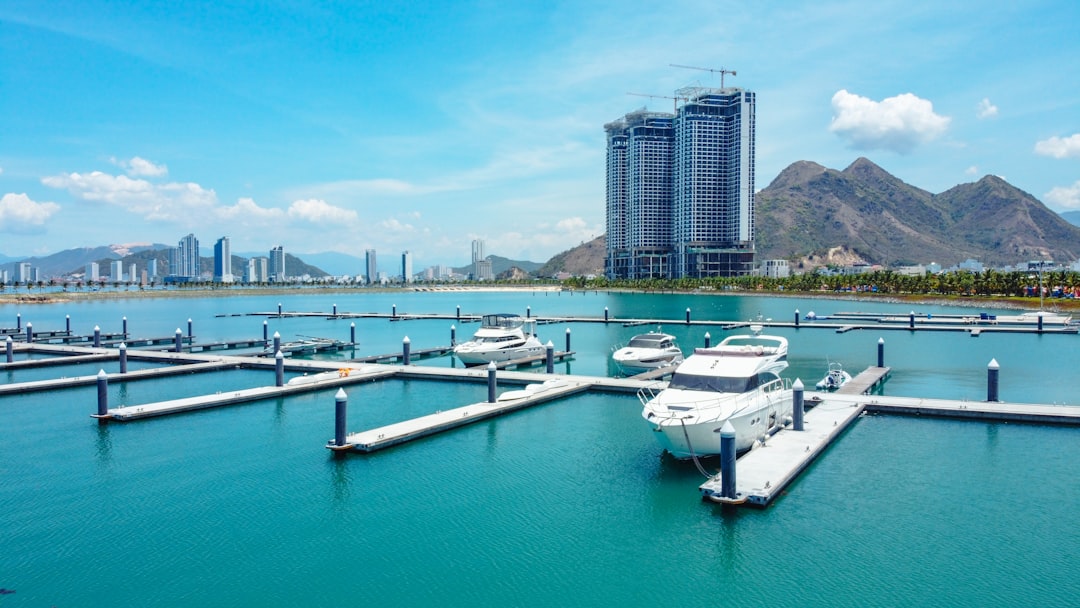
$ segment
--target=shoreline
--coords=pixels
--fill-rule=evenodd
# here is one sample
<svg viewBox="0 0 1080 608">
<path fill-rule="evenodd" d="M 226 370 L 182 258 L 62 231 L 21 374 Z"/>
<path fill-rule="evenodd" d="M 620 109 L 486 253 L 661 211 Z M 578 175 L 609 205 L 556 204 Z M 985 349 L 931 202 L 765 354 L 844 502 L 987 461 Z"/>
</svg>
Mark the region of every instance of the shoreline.
<svg viewBox="0 0 1080 608">
<path fill-rule="evenodd" d="M 593 290 L 566 289 L 555 285 L 533 286 L 455 286 L 372 288 L 340 287 L 271 287 L 224 289 L 203 288 L 187 289 L 140 289 L 120 291 L 64 291 L 45 293 L 0 293 L 0 305 L 20 304 L 29 305 L 44 305 L 71 302 L 124 299 L 233 297 L 259 295 L 287 295 L 299 292 L 334 294 L 391 293 L 510 292 L 558 292 L 562 291 L 652 294 L 771 297 L 835 301 L 874 302 L 897 304 L 927 305 L 1038 311 L 1038 301 L 997 297 L 950 298 L 928 295 L 906 294 L 865 294 L 814 292 L 716 291 L 684 290 L 601 289 Z M 1067 312 L 1080 309 L 1080 301 L 1052 299 L 1044 302 L 1043 310 Z"/>
</svg>

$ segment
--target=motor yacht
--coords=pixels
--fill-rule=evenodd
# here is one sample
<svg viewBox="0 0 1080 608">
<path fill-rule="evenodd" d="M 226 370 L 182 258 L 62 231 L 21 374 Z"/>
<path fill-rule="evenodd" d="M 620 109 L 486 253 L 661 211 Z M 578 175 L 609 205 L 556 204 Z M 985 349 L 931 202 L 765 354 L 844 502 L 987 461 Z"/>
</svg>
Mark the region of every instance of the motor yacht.
<svg viewBox="0 0 1080 608">
<path fill-rule="evenodd" d="M 523 318 L 515 314 L 499 313 L 482 316 L 482 326 L 474 334 L 471 340 L 456 345 L 452 351 L 465 365 L 477 365 L 518 359 L 545 354 L 545 347 L 534 334 L 535 320 Z"/>
<path fill-rule="evenodd" d="M 683 353 L 676 343 L 674 336 L 658 332 L 635 335 L 625 346 L 616 349 L 612 356 L 615 363 L 628 375 L 647 370 L 676 365 L 684 360 Z"/>
<path fill-rule="evenodd" d="M 650 425 L 662 447 L 677 458 L 682 459 L 720 454 L 720 429 L 729 420 L 736 430 L 736 452 L 749 450 L 756 441 L 785 423 L 792 410 L 791 384 L 778 375 L 787 365 L 788 341 L 783 337 L 763 335 L 754 327 L 754 335 L 732 335 L 713 348 L 698 348 L 677 367 L 669 383 L 659 391 L 654 387 L 643 388 L 638 395 L 643 405 L 642 417 Z"/>
</svg>

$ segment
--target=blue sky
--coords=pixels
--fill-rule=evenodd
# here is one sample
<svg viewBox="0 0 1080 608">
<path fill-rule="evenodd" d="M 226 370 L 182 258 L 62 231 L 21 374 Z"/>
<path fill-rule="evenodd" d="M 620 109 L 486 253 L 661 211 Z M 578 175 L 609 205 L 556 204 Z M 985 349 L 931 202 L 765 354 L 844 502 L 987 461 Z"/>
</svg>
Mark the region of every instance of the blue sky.
<svg viewBox="0 0 1080 608">
<path fill-rule="evenodd" d="M 488 253 L 538 262 L 604 232 L 604 124 L 640 107 L 670 111 L 670 100 L 628 96 L 628 92 L 667 95 L 686 84 L 720 85 L 714 73 L 671 67 L 676 64 L 737 70 L 724 82 L 757 92 L 757 188 L 763 188 L 789 163 L 808 159 L 840 170 L 862 155 L 911 184 L 935 192 L 991 174 L 999 175 L 1058 211 L 1080 209 L 1080 3 L 1072 2 L 661 2 L 345 2 L 287 1 L 188 3 L 4 1 L 0 15 L 0 254 L 28 257 L 80 246 L 148 242 L 173 244 L 191 231 L 206 245 L 227 234 L 235 251 L 261 252 L 279 244 L 295 254 L 334 251 L 356 255 L 374 247 L 384 260 L 412 250 L 415 267 L 468 262 L 472 238 L 486 239 Z"/>
</svg>

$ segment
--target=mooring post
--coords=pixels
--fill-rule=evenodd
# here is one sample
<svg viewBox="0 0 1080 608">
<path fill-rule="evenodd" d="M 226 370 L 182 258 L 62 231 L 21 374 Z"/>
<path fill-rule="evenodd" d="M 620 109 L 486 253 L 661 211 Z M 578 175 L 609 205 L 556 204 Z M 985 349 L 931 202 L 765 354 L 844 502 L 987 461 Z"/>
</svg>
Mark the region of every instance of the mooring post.
<svg viewBox="0 0 1080 608">
<path fill-rule="evenodd" d="M 688 324 L 690 324 L 691 320 L 691 309 L 688 307 L 686 310 L 685 317 L 687 325 Z"/>
<path fill-rule="evenodd" d="M 395 318 L 397 317 L 396 310 L 396 304 L 395 304 L 393 305 L 392 306 L 392 317 Z"/>
<path fill-rule="evenodd" d="M 128 336 L 128 323 L 127 318 L 125 315 L 122 319 L 122 337 L 126 339 Z"/>
<path fill-rule="evenodd" d="M 5 339 L 6 363 L 13 363 L 13 342 L 11 336 L 7 336 Z"/>
<path fill-rule="evenodd" d="M 275 384 L 278 388 L 284 386 L 284 356 L 283 351 L 277 350 L 275 356 Z"/>
<path fill-rule="evenodd" d="M 97 416 L 106 416 L 108 409 L 108 400 L 107 375 L 102 368 L 97 376 Z"/>
<path fill-rule="evenodd" d="M 16 318 L 16 330 L 20 332 L 22 328 L 21 323 L 21 313 L 17 313 Z"/>
<path fill-rule="evenodd" d="M 101 348 L 101 331 L 99 326 L 95 326 L 93 332 L 94 330 L 93 339 L 93 344 L 95 348 Z"/>
<path fill-rule="evenodd" d="M 546 373 L 550 374 L 554 374 L 554 348 L 553 344 L 550 340 L 546 345 L 546 353 L 545 357 L 546 361 Z"/>
<path fill-rule="evenodd" d="M 127 350 L 126 343 L 121 343 L 118 348 L 119 354 L 119 358 L 120 374 L 127 374 Z"/>
<path fill-rule="evenodd" d="M 804 431 L 804 386 L 801 379 L 797 378 L 792 385 L 793 405 L 793 431 Z"/>
<path fill-rule="evenodd" d="M 497 374 L 497 368 L 493 360 L 491 361 L 487 367 L 488 377 L 488 403 L 496 403 Z"/>
<path fill-rule="evenodd" d="M 708 349 L 711 345 L 711 336 L 709 332 L 706 332 L 704 336 L 704 348 Z"/>
<path fill-rule="evenodd" d="M 340 447 L 345 445 L 346 437 L 347 401 L 347 396 L 343 389 L 339 389 L 335 396 L 335 445 Z"/>
<path fill-rule="evenodd" d="M 27 344 L 31 344 L 33 341 L 33 328 L 32 323 L 28 322 L 26 325 L 26 340 Z"/>
<path fill-rule="evenodd" d="M 880 368 L 886 367 L 884 365 L 884 346 L 885 342 L 883 337 L 879 337 L 877 348 L 877 366 Z"/>
<path fill-rule="evenodd" d="M 1041 311 L 1037 314 L 1037 330 L 1039 333 L 1043 332 L 1043 315 Z"/>
<path fill-rule="evenodd" d="M 337 315 L 337 307 L 336 303 L 332 305 L 332 314 L 335 318 Z"/>
<path fill-rule="evenodd" d="M 187 334 L 188 338 L 193 338 L 193 322 L 191 318 L 188 318 L 187 323 Z"/>
<path fill-rule="evenodd" d="M 280 317 L 282 316 L 282 304 L 280 303 L 278 303 L 277 308 L 277 316 Z"/>
<path fill-rule="evenodd" d="M 264 343 L 268 341 L 268 321 L 264 320 L 263 323 L 263 339 Z"/>
<path fill-rule="evenodd" d="M 794 314 L 794 323 L 796 328 L 799 328 L 800 320 L 800 313 L 799 309 L 795 309 Z"/>
<path fill-rule="evenodd" d="M 531 306 L 527 306 L 526 309 L 526 319 L 531 318 Z"/>
<path fill-rule="evenodd" d="M 407 335 L 403 339 L 402 347 L 402 351 L 403 355 L 402 357 L 403 365 L 407 366 L 410 365 L 411 346 L 411 342 Z"/>
<path fill-rule="evenodd" d="M 571 349 L 571 329 L 567 327 L 565 334 L 565 351 L 570 353 Z"/>
<path fill-rule="evenodd" d="M 280 352 L 281 348 L 281 338 L 279 332 L 275 332 L 273 336 L 273 350 L 276 354 L 276 352 Z"/>
<path fill-rule="evenodd" d="M 178 353 L 182 352 L 182 332 L 180 328 L 177 328 L 175 332 L 174 352 Z"/>
<path fill-rule="evenodd" d="M 351 322 L 350 327 L 350 344 L 354 346 L 356 345 L 356 327 L 355 322 Z"/>
<path fill-rule="evenodd" d="M 914 329 L 915 325 L 915 314 L 913 310 L 909 314 L 909 329 Z"/>
<path fill-rule="evenodd" d="M 995 402 L 999 401 L 999 365 L 996 359 L 992 359 L 988 366 L 987 374 L 987 401 L 991 402 Z"/>
<path fill-rule="evenodd" d="M 450 328 L 450 346 L 452 347 L 456 346 L 456 327 L 453 323 Z"/>
<path fill-rule="evenodd" d="M 609 311 L 608 307 L 605 306 L 604 311 L 604 320 L 606 324 L 609 320 Z"/>
<path fill-rule="evenodd" d="M 70 315 L 66 315 L 65 318 L 65 329 L 66 333 L 70 336 L 71 330 L 71 326 Z"/>
<path fill-rule="evenodd" d="M 456 308 L 456 319 L 459 323 L 460 322 L 461 316 L 461 308 L 459 304 Z"/>
<path fill-rule="evenodd" d="M 720 431 L 721 442 L 721 496 L 730 499 L 736 498 L 736 463 L 735 444 L 736 432 L 730 420 L 726 420 Z"/>
</svg>

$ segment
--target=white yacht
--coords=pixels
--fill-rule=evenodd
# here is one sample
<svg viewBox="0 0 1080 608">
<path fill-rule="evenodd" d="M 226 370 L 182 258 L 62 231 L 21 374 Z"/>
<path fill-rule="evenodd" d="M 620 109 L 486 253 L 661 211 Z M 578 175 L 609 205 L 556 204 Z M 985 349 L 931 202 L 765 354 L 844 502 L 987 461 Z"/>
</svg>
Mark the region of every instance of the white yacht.
<svg viewBox="0 0 1080 608">
<path fill-rule="evenodd" d="M 658 332 L 652 332 L 634 336 L 626 345 L 616 350 L 612 356 L 615 363 L 625 372 L 632 374 L 647 370 L 676 365 L 684 360 L 683 353 L 676 343 L 674 336 Z"/>
<path fill-rule="evenodd" d="M 638 393 L 644 407 L 642 415 L 654 431 L 663 448 L 679 459 L 720 454 L 720 429 L 729 419 L 736 431 L 736 451 L 741 452 L 751 448 L 756 441 L 775 427 L 783 426 L 792 411 L 792 398 L 790 388 L 778 374 L 787 367 L 788 341 L 783 337 L 760 335 L 754 326 L 754 335 L 732 335 L 713 348 L 698 348 L 678 366 L 666 388 L 661 390 L 645 389 Z"/>
<path fill-rule="evenodd" d="M 452 351 L 465 365 L 476 365 L 517 359 L 545 354 L 545 347 L 534 334 L 535 320 L 525 319 L 515 314 L 497 313 L 482 316 L 482 325 L 471 340 L 456 345 Z"/>
</svg>

